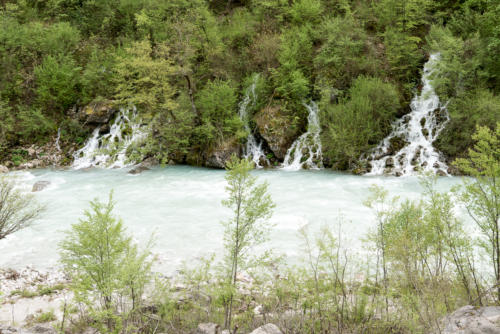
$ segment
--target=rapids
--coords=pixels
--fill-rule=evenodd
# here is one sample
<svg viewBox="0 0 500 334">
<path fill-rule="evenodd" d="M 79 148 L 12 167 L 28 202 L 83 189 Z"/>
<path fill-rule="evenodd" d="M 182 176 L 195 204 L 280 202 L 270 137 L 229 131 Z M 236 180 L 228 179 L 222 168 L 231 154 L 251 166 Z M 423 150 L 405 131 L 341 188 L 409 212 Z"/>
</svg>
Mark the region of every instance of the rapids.
<svg viewBox="0 0 500 334">
<path fill-rule="evenodd" d="M 84 209 L 88 208 L 88 201 L 96 197 L 106 200 L 109 192 L 113 188 L 116 202 L 115 213 L 121 217 L 129 233 L 141 244 L 145 244 L 154 232 L 156 241 L 153 251 L 158 257 L 157 269 L 165 273 L 171 273 L 180 268 L 182 261 L 189 261 L 211 253 L 221 254 L 223 229 L 219 221 L 228 218 L 229 211 L 220 204 L 225 195 L 224 171 L 184 166 L 169 166 L 164 168 L 156 168 L 138 175 L 129 175 L 126 168 L 119 169 L 43 170 L 34 170 L 27 172 L 12 172 L 28 192 L 36 181 L 46 180 L 51 182 L 48 188 L 34 194 L 40 202 L 47 204 L 47 210 L 34 226 L 20 231 L 0 241 L 0 268 L 10 267 L 21 268 L 30 265 L 40 269 L 50 269 L 58 264 L 57 246 L 66 230 L 81 217 Z M 274 249 L 277 254 L 285 254 L 292 263 L 301 252 L 302 243 L 298 236 L 298 230 L 307 225 L 312 232 L 324 225 L 336 226 L 340 215 L 344 216 L 343 231 L 349 240 L 344 244 L 355 251 L 362 250 L 360 239 L 375 225 L 373 213 L 362 204 L 369 194 L 368 189 L 373 183 L 384 186 L 392 196 L 398 195 L 409 198 L 417 198 L 421 191 L 417 177 L 400 178 L 389 176 L 358 176 L 324 170 L 305 170 L 290 172 L 282 169 L 266 170 L 261 169 L 253 171 L 259 178 L 259 182 L 266 181 L 276 206 L 271 222 L 275 227 L 266 246 Z M 438 185 L 439 190 L 447 190 L 461 181 L 455 177 L 439 178 Z"/>
</svg>

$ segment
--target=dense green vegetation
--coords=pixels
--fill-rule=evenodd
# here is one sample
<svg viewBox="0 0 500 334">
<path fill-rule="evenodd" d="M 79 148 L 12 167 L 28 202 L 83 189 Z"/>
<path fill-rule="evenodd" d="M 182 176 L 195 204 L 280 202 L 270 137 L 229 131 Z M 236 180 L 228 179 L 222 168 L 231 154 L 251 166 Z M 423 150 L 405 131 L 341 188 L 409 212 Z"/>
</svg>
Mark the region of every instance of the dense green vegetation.
<svg viewBox="0 0 500 334">
<path fill-rule="evenodd" d="M 153 135 L 140 151 L 141 155 L 155 156 L 162 161 L 170 160 L 200 164 L 210 152 L 229 143 L 244 143 L 245 131 L 237 115 L 237 103 L 252 74 L 259 73 L 262 81 L 258 102 L 252 111 L 252 118 L 265 106 L 279 108 L 278 117 L 299 135 L 306 125 L 306 111 L 302 103 L 311 99 L 320 100 L 326 158 L 335 168 L 354 168 L 360 154 L 376 145 L 390 130 L 389 123 L 408 110 L 408 104 L 418 86 L 422 66 L 429 52 L 440 52 L 442 61 L 436 75 L 437 88 L 443 101 L 449 101 L 451 122 L 439 139 L 438 147 L 451 158 L 463 156 L 471 143 L 470 138 L 477 124 L 492 127 L 500 118 L 500 40 L 499 5 L 496 0 L 390 0 L 368 1 L 333 0 L 172 0 L 166 1 L 138 0 L 75 1 L 71 0 L 5 0 L 0 2 L 0 118 L 0 160 L 12 160 L 18 147 L 34 143 L 41 144 L 55 137 L 58 127 L 62 130 L 62 145 L 66 148 L 83 141 L 90 129 L 72 119 L 68 110 L 98 101 L 111 100 L 118 106 L 136 105 L 142 117 L 153 126 Z"/>
</svg>

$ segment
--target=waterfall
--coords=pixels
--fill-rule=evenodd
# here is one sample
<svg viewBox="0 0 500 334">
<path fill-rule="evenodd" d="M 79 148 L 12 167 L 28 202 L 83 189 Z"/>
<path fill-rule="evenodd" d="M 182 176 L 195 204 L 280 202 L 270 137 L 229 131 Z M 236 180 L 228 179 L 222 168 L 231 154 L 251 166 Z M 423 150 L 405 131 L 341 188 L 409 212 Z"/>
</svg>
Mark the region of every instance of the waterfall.
<svg viewBox="0 0 500 334">
<path fill-rule="evenodd" d="M 83 148 L 75 152 L 74 157 L 73 168 L 78 169 L 92 167 L 119 168 L 124 167 L 130 164 L 126 155 L 127 150 L 130 145 L 146 138 L 147 133 L 138 119 L 137 112 L 134 106 L 133 110 L 128 110 L 121 109 L 110 129 L 108 133 L 100 134 L 101 127 L 95 129 Z"/>
<path fill-rule="evenodd" d="M 420 170 L 448 176 L 446 165 L 441 154 L 435 150 L 432 145 L 449 120 L 449 116 L 446 109 L 446 105 L 442 105 L 431 84 L 431 76 L 435 65 L 439 59 L 439 54 L 433 54 L 425 65 L 422 80 L 423 87 L 420 95 L 416 95 L 411 102 L 411 112 L 395 122 L 391 133 L 371 153 L 368 158 L 371 168 L 369 175 L 391 174 L 399 176 L 415 174 Z M 403 144 L 403 148 L 397 148 Z"/>
<path fill-rule="evenodd" d="M 60 141 L 61 132 L 61 128 L 59 126 L 57 133 L 56 141 L 55 142 L 55 146 L 58 151 L 61 152 Z"/>
<path fill-rule="evenodd" d="M 319 169 L 323 167 L 322 158 L 322 148 L 320 138 L 320 127 L 318 115 L 319 110 L 317 104 L 312 101 L 308 104 L 304 104 L 309 113 L 308 118 L 308 124 L 307 131 L 298 138 L 295 141 L 286 153 L 282 167 L 286 170 L 298 170 L 303 168 L 310 169 Z"/>
<path fill-rule="evenodd" d="M 248 107 L 255 104 L 257 98 L 255 90 L 257 82 L 259 76 L 255 74 L 252 84 L 246 89 L 245 95 L 243 99 L 239 105 L 239 118 L 243 121 L 246 132 L 249 133 L 247 137 L 246 145 L 244 149 L 243 156 L 247 159 L 252 160 L 257 168 L 261 168 L 265 166 L 262 165 L 268 165 L 270 164 L 262 148 L 262 142 L 258 142 L 251 130 L 249 124 Z"/>
</svg>

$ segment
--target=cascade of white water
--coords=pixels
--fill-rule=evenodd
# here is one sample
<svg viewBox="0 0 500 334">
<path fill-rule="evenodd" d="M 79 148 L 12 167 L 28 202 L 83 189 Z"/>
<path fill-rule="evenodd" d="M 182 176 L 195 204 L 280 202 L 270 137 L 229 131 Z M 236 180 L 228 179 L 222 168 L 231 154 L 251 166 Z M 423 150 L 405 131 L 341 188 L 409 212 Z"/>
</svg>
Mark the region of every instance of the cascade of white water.
<svg viewBox="0 0 500 334">
<path fill-rule="evenodd" d="M 55 146 L 58 151 L 61 152 L 60 141 L 61 132 L 61 128 L 59 126 L 57 133 L 56 141 L 55 142 Z"/>
<path fill-rule="evenodd" d="M 244 98 L 239 105 L 239 118 L 243 121 L 245 130 L 249 133 L 246 144 L 243 154 L 245 158 L 250 159 L 254 162 L 257 168 L 261 168 L 265 165 L 270 165 L 269 161 L 266 156 L 262 148 L 262 142 L 258 142 L 251 130 L 249 125 L 248 114 L 248 107 L 255 104 L 257 98 L 255 90 L 258 78 L 258 75 L 255 75 L 252 83 L 246 90 Z"/>
<path fill-rule="evenodd" d="M 372 151 L 368 158 L 371 168 L 369 175 L 391 174 L 399 176 L 415 174 L 419 171 L 431 172 L 443 175 L 448 175 L 448 168 L 441 154 L 435 150 L 432 145 L 449 120 L 449 116 L 446 109 L 446 105 L 442 105 L 431 84 L 431 77 L 433 69 L 439 58 L 439 54 L 433 54 L 425 65 L 422 80 L 423 87 L 420 95 L 416 95 L 411 103 L 411 112 L 394 123 L 392 132 Z M 400 145 L 404 141 L 404 146 L 397 151 L 394 147 L 396 143 Z"/>
<path fill-rule="evenodd" d="M 308 118 L 308 124 L 307 131 L 298 138 L 295 141 L 286 153 L 282 167 L 286 170 L 298 170 L 303 168 L 310 169 L 319 169 L 323 167 L 322 158 L 322 148 L 320 138 L 320 127 L 318 115 L 319 110 L 317 104 L 312 101 L 308 104 L 304 104 L 309 113 Z"/>
<path fill-rule="evenodd" d="M 117 116 L 108 133 L 100 135 L 100 128 L 95 129 L 83 148 L 75 152 L 74 157 L 73 168 L 78 169 L 92 167 L 119 168 L 124 167 L 131 164 L 127 160 L 126 152 L 128 147 L 132 144 L 145 138 L 148 132 L 142 127 L 137 115 L 137 111 L 134 107 L 131 111 L 122 109 Z"/>
</svg>

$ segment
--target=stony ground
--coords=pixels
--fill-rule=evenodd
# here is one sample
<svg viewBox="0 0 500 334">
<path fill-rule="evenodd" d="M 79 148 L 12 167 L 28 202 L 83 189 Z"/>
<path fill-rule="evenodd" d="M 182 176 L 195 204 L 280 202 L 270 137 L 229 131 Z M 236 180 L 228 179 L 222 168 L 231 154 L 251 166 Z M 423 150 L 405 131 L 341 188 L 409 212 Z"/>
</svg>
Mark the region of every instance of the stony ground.
<svg viewBox="0 0 500 334">
<path fill-rule="evenodd" d="M 55 323 L 62 318 L 63 310 L 65 305 L 71 298 L 71 294 L 65 287 L 68 281 L 64 274 L 58 271 L 44 272 L 29 267 L 19 271 L 11 269 L 4 270 L 0 270 L 0 327 L 0 334 L 9 333 L 6 328 L 9 326 L 16 327 L 45 327 L 50 328 L 51 324 Z M 51 312 L 54 316 L 46 316 Z"/>
</svg>

